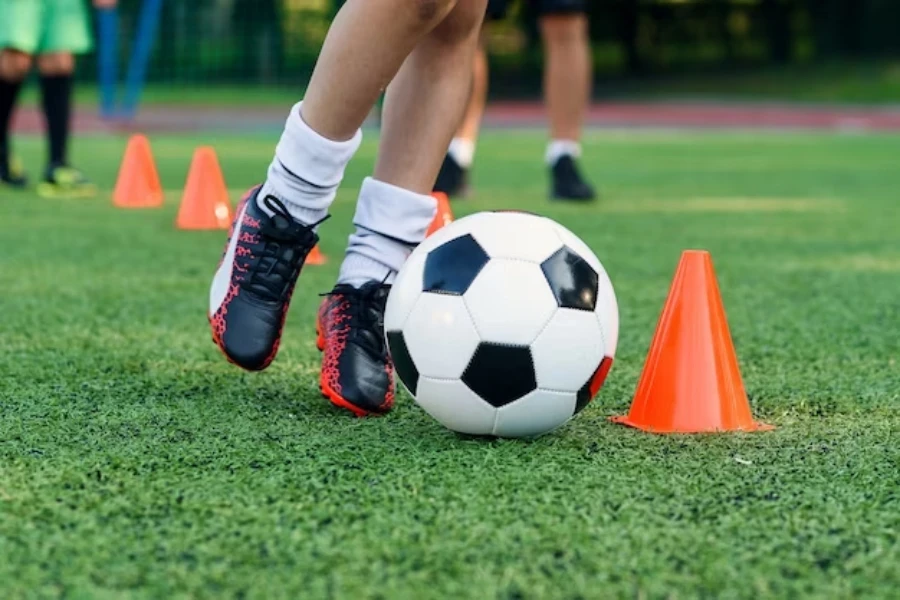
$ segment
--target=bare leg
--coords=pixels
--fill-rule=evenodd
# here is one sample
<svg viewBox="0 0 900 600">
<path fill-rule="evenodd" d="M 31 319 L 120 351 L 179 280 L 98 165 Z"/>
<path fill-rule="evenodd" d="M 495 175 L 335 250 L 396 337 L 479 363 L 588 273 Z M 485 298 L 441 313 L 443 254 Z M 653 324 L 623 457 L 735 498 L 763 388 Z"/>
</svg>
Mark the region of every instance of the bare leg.
<svg viewBox="0 0 900 600">
<path fill-rule="evenodd" d="M 579 141 L 590 95 L 591 81 L 591 64 L 587 17 L 583 13 L 572 14 L 550 15 L 542 17 L 540 24 L 546 55 L 544 90 L 546 102 L 548 106 L 552 139 Z"/>
<path fill-rule="evenodd" d="M 473 66 L 473 79 L 471 92 L 461 125 L 454 138 L 470 141 L 472 145 L 476 143 L 485 109 L 488 89 L 489 71 L 484 36 L 482 35 L 476 51 Z"/>
<path fill-rule="evenodd" d="M 481 19 L 484 12 L 484 2 L 480 0 L 462 0 L 453 13 L 428 36 L 422 42 L 409 57 L 388 89 L 384 114 L 384 130 L 374 175 L 376 179 L 422 194 L 430 192 L 454 130 L 454 124 L 459 123 L 469 97 L 471 71 Z"/>
<path fill-rule="evenodd" d="M 273 196 L 283 202 L 294 219 L 305 224 L 316 224 L 326 216 L 343 176 L 345 168 L 359 146 L 361 138 L 360 128 L 380 94 L 393 79 L 412 51 L 454 10 L 458 3 L 469 4 L 484 0 L 348 0 L 333 22 L 322 49 L 305 97 L 299 108 L 291 111 L 260 197 Z"/>
<path fill-rule="evenodd" d="M 468 171 L 473 162 L 478 136 L 485 108 L 488 88 L 488 64 L 483 27 L 472 63 L 472 78 L 470 92 L 462 121 L 451 142 L 435 183 L 434 190 L 453 196 L 466 195 L 468 191 Z"/>
<path fill-rule="evenodd" d="M 541 19 L 540 24 L 545 50 L 545 71 L 544 92 L 550 120 L 550 142 L 547 147 L 546 160 L 551 169 L 553 179 L 551 197 L 564 200 L 592 200 L 596 193 L 579 171 L 577 161 L 581 153 L 580 139 L 590 96 L 592 74 L 587 16 L 583 13 L 545 15 Z"/>
<path fill-rule="evenodd" d="M 449 14 L 458 0 L 350 0 L 340 11 L 331 26 L 309 84 L 302 108 L 303 118 L 312 129 L 324 137 L 333 140 L 349 140 L 364 121 L 381 93 L 393 78 L 409 54 L 429 32 Z"/>
</svg>

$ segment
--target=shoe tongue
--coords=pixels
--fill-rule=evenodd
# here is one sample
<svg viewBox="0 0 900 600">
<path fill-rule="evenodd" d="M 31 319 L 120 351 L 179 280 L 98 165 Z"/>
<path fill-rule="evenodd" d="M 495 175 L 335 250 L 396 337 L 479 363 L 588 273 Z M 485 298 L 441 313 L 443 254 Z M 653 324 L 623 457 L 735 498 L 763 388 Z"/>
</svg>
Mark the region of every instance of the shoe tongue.
<svg viewBox="0 0 900 600">
<path fill-rule="evenodd" d="M 289 242 L 293 244 L 302 244 L 307 242 L 307 236 L 313 235 L 311 231 L 303 227 L 288 216 L 276 213 L 270 217 L 267 232 L 268 236 L 282 242 Z"/>
<path fill-rule="evenodd" d="M 377 281 L 372 280 L 365 283 L 357 288 L 361 292 L 366 292 L 370 293 L 376 288 L 381 288 L 381 283 Z"/>
<path fill-rule="evenodd" d="M 281 230 L 285 230 L 289 229 L 294 222 L 288 217 L 279 213 L 275 213 L 271 218 L 273 226 L 277 229 Z"/>
</svg>

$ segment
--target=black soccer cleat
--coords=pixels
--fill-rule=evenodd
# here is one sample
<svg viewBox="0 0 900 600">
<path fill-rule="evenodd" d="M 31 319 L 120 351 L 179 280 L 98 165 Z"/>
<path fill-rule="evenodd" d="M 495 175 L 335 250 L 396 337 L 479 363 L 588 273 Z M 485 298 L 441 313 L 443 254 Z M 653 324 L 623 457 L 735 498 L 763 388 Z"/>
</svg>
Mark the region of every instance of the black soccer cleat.
<svg viewBox="0 0 900 600">
<path fill-rule="evenodd" d="M 592 186 L 583 178 L 573 157 L 568 155 L 564 155 L 558 159 L 551 169 L 551 196 L 552 200 L 573 201 L 591 201 L 595 199 L 596 193 Z"/>
<path fill-rule="evenodd" d="M 295 284 L 306 258 L 318 241 L 312 226 L 305 226 L 295 221 L 281 202 L 273 196 L 263 198 L 264 205 L 274 213 L 270 218 L 256 203 L 260 187 L 251 190 L 239 205 L 223 258 L 215 275 L 210 290 L 210 306 L 208 316 L 214 340 L 230 362 L 250 371 L 262 370 L 270 365 L 277 353 L 286 316 Z"/>
<path fill-rule="evenodd" d="M 437 178 L 433 191 L 445 193 L 449 197 L 456 197 L 465 196 L 469 193 L 468 170 L 461 165 L 448 153 L 445 157 Z"/>
<path fill-rule="evenodd" d="M 359 288 L 339 284 L 324 299 L 319 309 L 317 321 L 317 345 L 323 356 L 320 379 L 321 392 L 336 406 L 349 410 L 359 417 L 384 414 L 392 408 L 395 395 L 394 368 L 389 356 L 384 333 L 384 313 L 390 287 L 374 280 Z"/>
</svg>

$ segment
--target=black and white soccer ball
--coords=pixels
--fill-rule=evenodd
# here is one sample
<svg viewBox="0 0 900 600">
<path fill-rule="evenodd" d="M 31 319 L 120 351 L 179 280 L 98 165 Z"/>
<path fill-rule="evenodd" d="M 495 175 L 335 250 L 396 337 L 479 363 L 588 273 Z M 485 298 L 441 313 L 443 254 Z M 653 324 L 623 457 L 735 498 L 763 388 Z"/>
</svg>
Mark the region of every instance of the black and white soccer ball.
<svg viewBox="0 0 900 600">
<path fill-rule="evenodd" d="M 482 212 L 457 220 L 433 234 L 413 252 L 394 283 L 387 302 L 385 332 L 398 377 L 419 405 L 444 426 L 459 433 L 503 437 L 532 437 L 554 430 L 583 409 L 598 392 L 613 362 L 618 338 L 618 308 L 613 286 L 600 261 L 581 239 L 551 219 L 521 212 Z"/>
</svg>

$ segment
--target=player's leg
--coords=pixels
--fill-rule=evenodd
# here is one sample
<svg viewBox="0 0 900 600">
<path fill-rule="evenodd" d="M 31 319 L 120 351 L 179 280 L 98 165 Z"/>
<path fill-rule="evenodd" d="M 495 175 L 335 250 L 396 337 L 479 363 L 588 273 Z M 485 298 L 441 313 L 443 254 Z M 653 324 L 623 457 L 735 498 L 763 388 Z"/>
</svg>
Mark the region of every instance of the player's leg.
<svg viewBox="0 0 900 600">
<path fill-rule="evenodd" d="M 568 200 L 589 200 L 595 197 L 594 189 L 585 181 L 578 168 L 577 161 L 581 154 L 581 136 L 590 96 L 592 68 L 585 0 L 537 0 L 540 13 L 540 28 L 545 51 L 544 93 L 549 114 L 551 139 L 547 149 L 546 158 L 553 180 L 551 196 L 557 199 Z"/>
<path fill-rule="evenodd" d="M 85 3 L 81 0 L 55 0 L 46 4 L 44 15 L 44 34 L 37 63 L 40 79 L 42 106 L 47 125 L 48 149 L 48 160 L 44 178 L 38 185 L 38 194 L 47 197 L 86 197 L 96 194 L 96 186 L 68 162 L 68 150 L 72 116 L 72 94 L 75 65 L 75 55 L 88 52 L 92 47 L 90 22 Z"/>
<path fill-rule="evenodd" d="M 31 67 L 32 58 L 29 54 L 8 48 L 0 51 L 0 184 L 17 188 L 24 188 L 27 184 L 27 178 L 21 166 L 12 154 L 10 139 L 10 132 L 12 117 L 23 82 Z"/>
<path fill-rule="evenodd" d="M 248 370 L 265 369 L 275 358 L 294 285 L 309 252 L 318 241 L 316 228 L 326 217 L 347 165 L 362 141 L 360 128 L 382 90 L 388 85 L 415 46 L 452 11 L 458 0 L 349 0 L 340 10 L 330 28 L 303 101 L 291 109 L 265 184 L 255 189 L 240 203 L 224 256 L 211 284 L 209 317 L 214 339 L 230 361 Z"/>
<path fill-rule="evenodd" d="M 442 165 L 434 187 L 434 191 L 446 193 L 449 197 L 464 196 L 468 193 L 468 174 L 473 162 L 479 132 L 486 104 L 489 77 L 487 53 L 484 36 L 482 35 L 475 53 L 475 57 L 473 62 L 471 91 L 461 124 L 450 143 L 449 148 Z"/>
<path fill-rule="evenodd" d="M 434 191 L 446 193 L 449 197 L 465 196 L 468 192 L 469 171 L 473 162 L 479 133 L 486 104 L 489 80 L 489 70 L 485 34 L 483 28 L 473 62 L 471 94 L 462 121 L 451 142 L 435 184 Z M 508 0 L 488 0 L 485 22 L 501 20 L 505 17 L 508 6 Z"/>
<path fill-rule="evenodd" d="M 471 63 L 484 13 L 485 0 L 460 0 L 452 13 L 415 48 L 387 90 L 383 114 L 383 130 L 374 176 L 363 181 L 354 221 L 357 230 L 350 236 L 347 254 L 341 266 L 338 284 L 320 308 L 318 324 L 320 347 L 324 350 L 321 383 L 323 393 L 335 404 L 361 415 L 386 412 L 391 407 L 394 395 L 393 370 L 385 345 L 383 327 L 385 304 L 390 284 L 416 245 L 422 242 L 435 215 L 436 205 L 430 194 L 446 149 L 465 107 L 471 73 Z"/>
<path fill-rule="evenodd" d="M 0 184 L 20 188 L 25 186 L 27 182 L 24 172 L 12 155 L 10 135 L 11 121 L 22 85 L 32 66 L 32 56 L 38 46 L 40 39 L 40 7 L 38 2 L 23 2 L 12 0 L 0 0 Z"/>
</svg>

